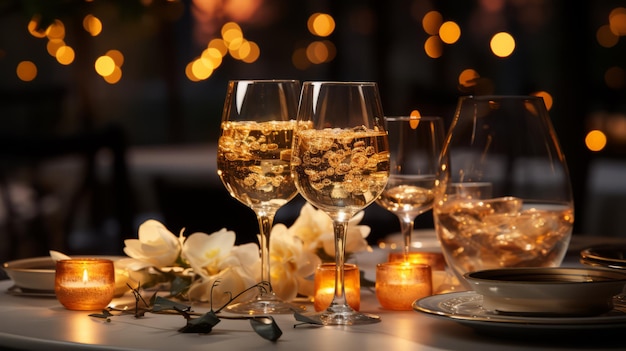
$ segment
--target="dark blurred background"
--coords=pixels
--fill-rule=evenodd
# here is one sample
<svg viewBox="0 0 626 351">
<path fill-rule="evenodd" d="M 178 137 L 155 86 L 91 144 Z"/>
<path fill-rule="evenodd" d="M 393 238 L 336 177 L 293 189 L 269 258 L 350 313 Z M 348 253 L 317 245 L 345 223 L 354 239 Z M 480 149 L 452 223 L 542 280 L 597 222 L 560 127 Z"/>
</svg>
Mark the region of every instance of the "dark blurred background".
<svg viewBox="0 0 626 351">
<path fill-rule="evenodd" d="M 394 0 L 387 1 L 277 0 L 0 0 L 0 260 L 47 254 L 49 248 L 71 253 L 121 254 L 124 238 L 136 237 L 139 224 L 149 218 L 159 219 L 174 233 L 200 231 L 210 233 L 224 227 L 236 231 L 238 243 L 255 241 L 258 226 L 252 211 L 229 196 L 216 175 L 215 146 L 228 79 L 289 78 L 304 80 L 373 80 L 379 83 L 386 115 L 408 114 L 412 110 L 444 117 L 449 124 L 458 96 L 470 94 L 539 94 L 545 98 L 570 169 L 575 194 L 577 235 L 626 236 L 626 53 L 626 5 L 623 1 L 507 0 L 458 1 Z M 363 222 L 373 228 L 368 239 L 372 244 L 399 229 L 397 218 L 374 204 L 367 208 Z M 304 201 L 298 197 L 278 213 L 276 222 L 292 224 Z M 432 228 L 431 212 L 418 217 L 415 228 Z M 498 33 L 505 33 L 503 42 L 492 42 Z"/>
</svg>

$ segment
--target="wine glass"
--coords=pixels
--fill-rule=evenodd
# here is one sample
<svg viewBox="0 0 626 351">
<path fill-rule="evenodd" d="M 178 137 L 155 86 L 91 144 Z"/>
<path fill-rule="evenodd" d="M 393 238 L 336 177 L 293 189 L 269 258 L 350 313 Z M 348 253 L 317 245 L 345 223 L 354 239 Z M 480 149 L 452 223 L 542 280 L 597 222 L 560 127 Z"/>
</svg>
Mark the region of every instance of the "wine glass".
<svg viewBox="0 0 626 351">
<path fill-rule="evenodd" d="M 403 251 L 404 261 L 408 261 L 408 257 L 411 245 L 411 236 L 414 228 L 414 221 L 417 216 L 431 209 L 434 201 L 434 189 L 439 169 L 439 158 L 445 135 L 442 117 L 432 116 L 413 116 L 386 117 L 385 123 L 388 134 L 390 149 L 390 173 L 389 180 L 382 194 L 376 199 L 376 203 L 380 206 L 396 215 L 400 222 L 401 233 L 403 238 Z"/>
<path fill-rule="evenodd" d="M 234 80 L 229 82 L 223 112 L 217 155 L 217 166 L 219 178 L 232 196 L 253 210 L 258 220 L 260 232 L 261 279 L 267 286 L 261 285 L 258 295 L 251 300 L 229 305 L 227 311 L 255 315 L 260 314 L 289 313 L 302 308 L 283 301 L 275 294 L 271 286 L 269 249 L 270 234 L 276 212 L 296 195 L 297 191 L 290 172 L 290 156 L 301 83 L 295 80 Z"/>
<path fill-rule="evenodd" d="M 335 246 L 335 290 L 332 302 L 325 311 L 308 315 L 326 325 L 348 325 L 378 322 L 380 317 L 355 311 L 347 304 L 344 283 L 345 246 L 349 219 L 373 202 L 385 188 L 389 174 L 389 146 L 383 124 L 384 117 L 377 84 L 373 82 L 305 82 L 302 89 L 293 146 L 291 167 L 295 183 L 300 194 L 311 204 L 329 215 L 333 223 Z"/>
<path fill-rule="evenodd" d="M 536 96 L 469 96 L 460 98 L 442 152 L 440 183 L 436 190 L 433 212 L 436 230 L 446 261 L 460 280 L 469 288 L 462 275 L 471 271 L 507 267 L 540 267 L 560 265 L 568 248 L 574 219 L 574 204 L 568 168 L 543 99 Z"/>
</svg>

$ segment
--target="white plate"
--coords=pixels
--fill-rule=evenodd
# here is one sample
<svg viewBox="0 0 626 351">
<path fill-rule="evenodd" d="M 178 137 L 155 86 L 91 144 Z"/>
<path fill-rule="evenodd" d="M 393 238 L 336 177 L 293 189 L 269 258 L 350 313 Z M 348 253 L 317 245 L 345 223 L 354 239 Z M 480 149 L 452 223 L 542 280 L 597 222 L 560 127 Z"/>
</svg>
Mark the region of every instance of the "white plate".
<svg viewBox="0 0 626 351">
<path fill-rule="evenodd" d="M 533 332 L 540 332 L 544 333 L 557 332 L 587 331 L 596 330 L 605 332 L 618 330 L 623 331 L 626 326 L 626 301 L 623 296 L 614 298 L 614 310 L 597 316 L 575 317 L 545 317 L 510 315 L 489 312 L 482 308 L 482 296 L 473 291 L 463 291 L 431 296 L 420 299 L 413 303 L 413 310 L 436 317 L 457 322 L 483 332 L 520 332 L 524 333 Z"/>
<path fill-rule="evenodd" d="M 15 260 L 4 263 L 2 267 L 9 277 L 15 284 L 19 288 L 42 291 L 54 291 L 55 263 L 50 256 L 46 256 L 42 257 L 38 257 Z"/>
</svg>

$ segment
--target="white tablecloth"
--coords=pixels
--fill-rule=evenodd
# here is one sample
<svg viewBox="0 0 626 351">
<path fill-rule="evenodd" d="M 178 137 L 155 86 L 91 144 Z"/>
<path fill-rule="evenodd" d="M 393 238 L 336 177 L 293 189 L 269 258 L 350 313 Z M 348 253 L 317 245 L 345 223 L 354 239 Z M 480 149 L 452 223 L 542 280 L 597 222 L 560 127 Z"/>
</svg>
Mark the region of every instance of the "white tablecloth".
<svg viewBox="0 0 626 351">
<path fill-rule="evenodd" d="M 388 311 L 381 309 L 372 290 L 362 287 L 361 298 L 361 311 L 381 315 L 381 323 L 355 326 L 294 326 L 297 322 L 291 314 L 274 316 L 284 335 L 276 342 L 267 341 L 254 333 L 247 321 L 223 320 L 215 326 L 211 333 L 204 335 L 178 333 L 178 329 L 185 325 L 183 316 L 146 314 L 143 318 L 137 319 L 129 315 L 113 317 L 110 323 L 88 316 L 89 312 L 67 310 L 53 297 L 42 298 L 19 296 L 4 293 L 12 284 L 10 280 L 0 281 L 0 347 L 33 350 L 156 350 L 324 350 L 342 349 L 355 350 L 474 350 L 489 351 L 526 350 L 569 350 L 573 348 L 608 349 L 626 345 L 621 336 L 612 339 L 588 337 L 585 330 L 566 337 L 549 338 L 529 332 L 522 338 L 501 338 L 496 335 L 482 335 L 466 325 L 414 311 Z M 370 253 L 360 253 L 356 258 L 360 268 L 366 272 L 366 278 L 371 279 L 374 265 L 386 259 L 387 252 L 377 249 Z M 195 311 L 204 313 L 208 310 L 206 306 L 194 306 Z M 576 245 L 586 246 L 577 240 Z M 310 304 L 307 309 L 313 310 Z"/>
</svg>

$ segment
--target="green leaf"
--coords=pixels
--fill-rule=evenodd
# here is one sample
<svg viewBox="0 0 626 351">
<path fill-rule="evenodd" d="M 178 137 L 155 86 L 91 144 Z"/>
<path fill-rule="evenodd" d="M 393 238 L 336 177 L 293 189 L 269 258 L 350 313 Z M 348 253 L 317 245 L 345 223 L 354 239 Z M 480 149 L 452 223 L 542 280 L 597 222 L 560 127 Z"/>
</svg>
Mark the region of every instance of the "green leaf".
<svg viewBox="0 0 626 351">
<path fill-rule="evenodd" d="M 275 341 L 279 339 L 282 334 L 282 331 L 277 324 L 274 319 L 270 316 L 260 316 L 256 317 L 250 317 L 250 323 L 253 329 L 257 334 L 266 339 L 271 341 Z"/>
<path fill-rule="evenodd" d="M 172 310 L 189 311 L 191 310 L 191 306 L 186 305 L 164 298 L 160 296 L 156 296 L 152 309 L 152 312 L 158 312 L 166 310 Z"/>
<path fill-rule="evenodd" d="M 302 322 L 306 324 L 323 325 L 322 321 L 317 318 L 312 318 L 303 314 L 298 312 L 294 312 L 294 316 L 297 321 Z M 297 326 L 296 324 L 294 327 Z"/>
<path fill-rule="evenodd" d="M 97 313 L 89 314 L 89 316 L 98 318 L 102 318 L 105 319 L 110 317 L 114 315 L 107 310 L 102 310 L 102 312 L 101 313 Z"/>
<path fill-rule="evenodd" d="M 179 332 L 186 333 L 199 333 L 206 334 L 211 332 L 212 328 L 220 322 L 220 320 L 213 311 L 208 312 L 200 317 L 191 319 L 187 319 L 187 324 L 183 327 L 178 330 Z"/>
</svg>

